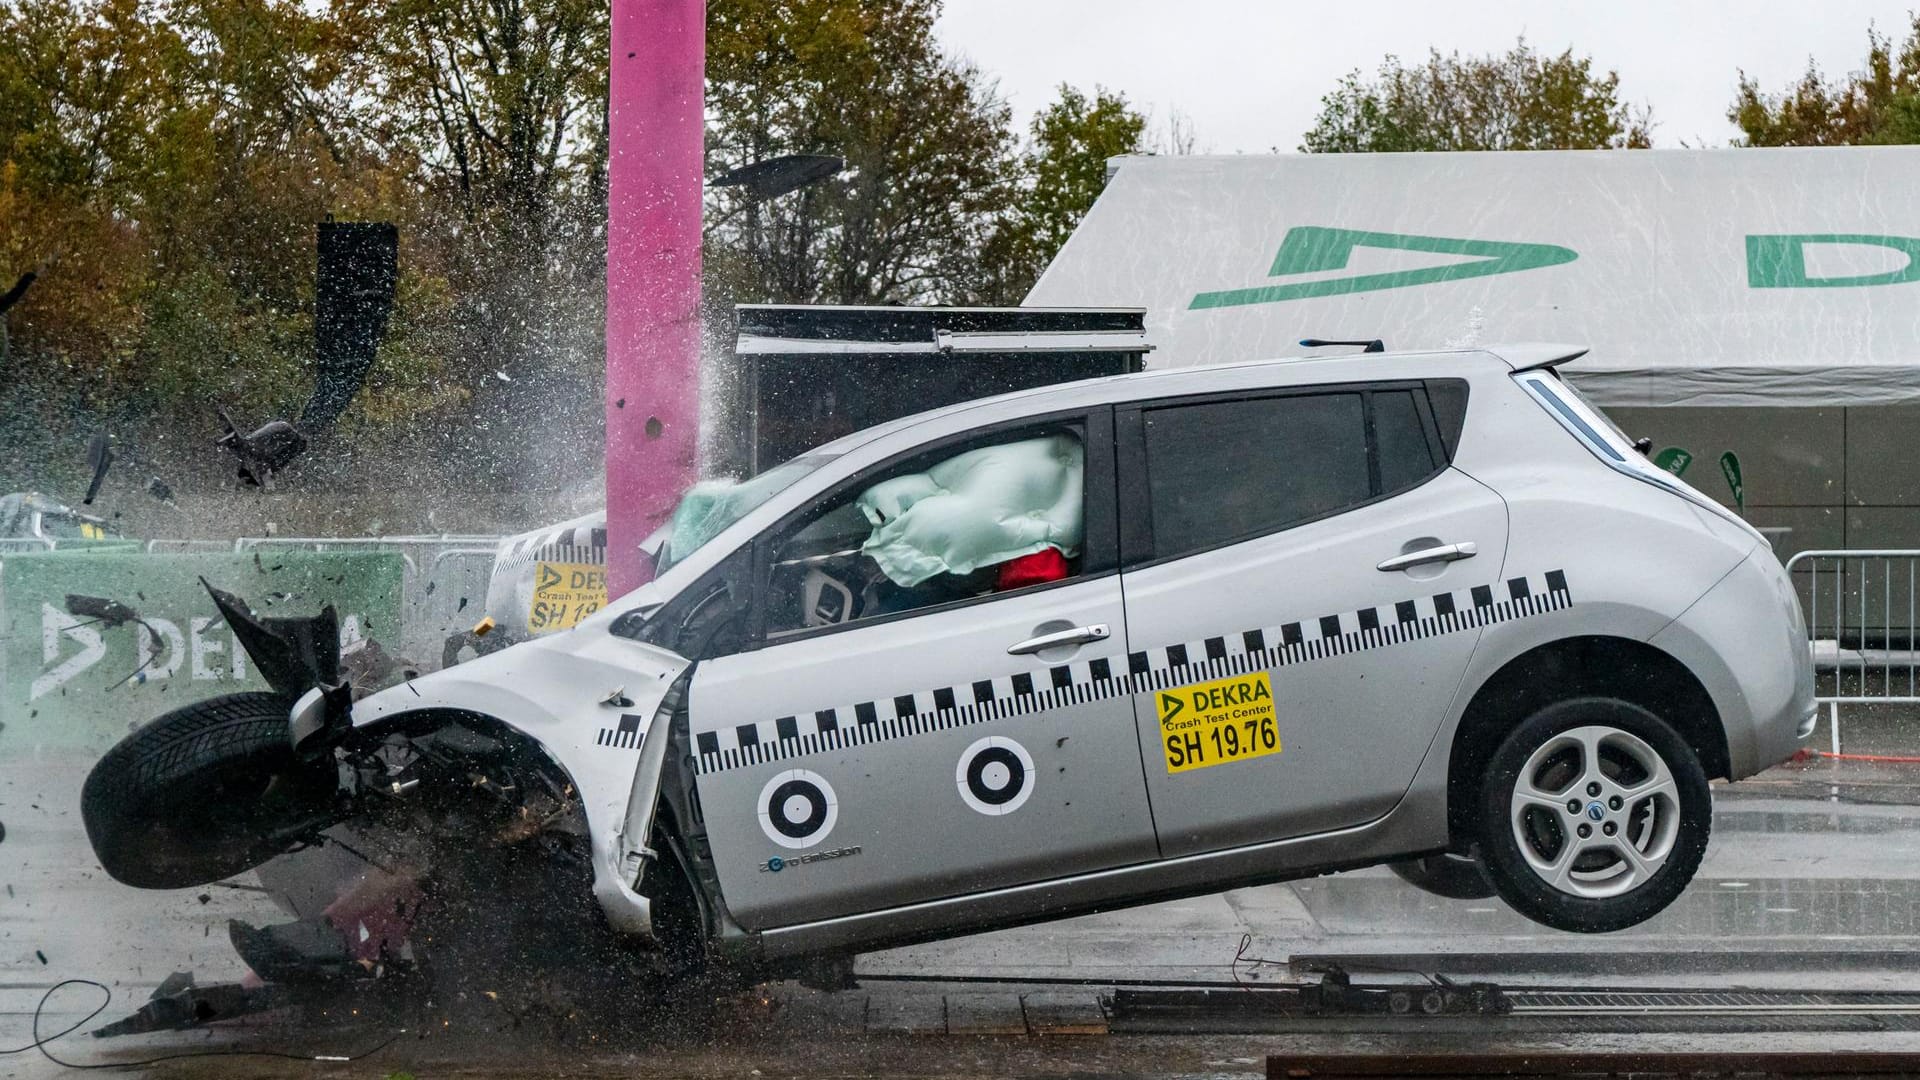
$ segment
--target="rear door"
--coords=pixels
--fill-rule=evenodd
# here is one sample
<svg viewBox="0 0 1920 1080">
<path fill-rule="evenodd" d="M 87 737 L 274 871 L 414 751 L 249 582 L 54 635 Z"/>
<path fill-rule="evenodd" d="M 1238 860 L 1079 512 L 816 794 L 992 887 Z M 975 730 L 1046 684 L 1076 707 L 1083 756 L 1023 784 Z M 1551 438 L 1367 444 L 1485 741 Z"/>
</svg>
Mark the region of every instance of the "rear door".
<svg viewBox="0 0 1920 1080">
<path fill-rule="evenodd" d="M 1125 594 L 1136 719 L 1161 849 L 1169 857 L 1331 830 L 1378 818 L 1401 798 L 1454 696 L 1483 624 L 1493 618 L 1519 617 L 1552 592 L 1548 579 L 1501 580 L 1507 529 L 1504 502 L 1491 490 L 1451 468 L 1425 383 L 1368 384 L 1154 402 L 1119 413 Z M 1466 385 L 1448 382 L 1448 401 Z"/>
<path fill-rule="evenodd" d="M 1127 648 L 1115 536 L 1111 412 L 1103 410 L 1004 428 L 877 466 L 771 530 L 757 543 L 758 628 L 744 650 L 702 662 L 691 681 L 689 705 L 700 801 L 728 908 L 743 927 L 761 929 L 872 911 L 1145 861 L 1156 855 L 1129 695 L 1121 684 Z M 880 482 L 970 448 L 1066 430 L 1085 441 L 1084 544 L 1064 579 L 1005 590 L 943 578 L 904 590 L 880 580 L 858 548 L 864 528 L 850 501 Z"/>
</svg>

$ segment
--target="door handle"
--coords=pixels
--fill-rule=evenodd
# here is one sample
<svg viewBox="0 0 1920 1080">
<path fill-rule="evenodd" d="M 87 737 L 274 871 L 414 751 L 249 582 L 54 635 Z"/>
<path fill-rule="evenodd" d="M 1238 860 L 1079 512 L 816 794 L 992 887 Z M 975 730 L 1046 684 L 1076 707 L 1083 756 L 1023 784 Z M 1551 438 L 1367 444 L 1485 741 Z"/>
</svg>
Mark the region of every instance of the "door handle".
<svg viewBox="0 0 1920 1080">
<path fill-rule="evenodd" d="M 1105 624 L 1092 624 L 1035 636 L 1008 647 L 1007 652 L 1011 655 L 1025 655 L 1060 646 L 1077 645 L 1108 639 L 1111 629 Z"/>
<path fill-rule="evenodd" d="M 1398 571 L 1425 564 L 1450 562 L 1470 558 L 1477 554 L 1477 546 L 1475 542 L 1466 541 L 1427 548 L 1409 552 L 1383 560 L 1377 565 L 1377 569 L 1384 572 Z"/>
</svg>

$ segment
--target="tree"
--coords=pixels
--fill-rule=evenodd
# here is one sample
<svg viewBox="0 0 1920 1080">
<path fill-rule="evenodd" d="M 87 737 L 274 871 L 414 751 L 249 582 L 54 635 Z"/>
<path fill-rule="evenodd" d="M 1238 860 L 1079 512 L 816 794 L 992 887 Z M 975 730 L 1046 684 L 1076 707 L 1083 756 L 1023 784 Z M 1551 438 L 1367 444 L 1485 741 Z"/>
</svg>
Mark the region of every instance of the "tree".
<svg viewBox="0 0 1920 1080">
<path fill-rule="evenodd" d="M 1057 99 L 1032 119 L 1029 143 L 1021 157 L 1019 188 L 1014 206 L 1000 221 L 975 261 L 980 279 L 970 291 L 981 303 L 1018 304 L 1104 189 L 1108 158 L 1143 151 L 1148 118 L 1130 107 L 1123 95 L 1097 87 L 1091 99 L 1073 86 L 1062 84 Z M 1176 143 L 1180 136 L 1174 127 L 1169 136 Z"/>
<path fill-rule="evenodd" d="M 933 34 L 938 0 L 711 0 L 708 21 L 708 175 L 787 153 L 830 153 L 846 159 L 845 172 L 790 194 L 762 201 L 739 189 L 712 189 L 707 222 L 708 292 L 716 300 L 862 304 L 942 301 L 961 292 L 956 280 L 1010 200 L 1014 167 L 1010 112 L 976 68 L 942 53 Z"/>
<path fill-rule="evenodd" d="M 1727 115 L 1742 130 L 1744 146 L 1816 146 L 1920 143 L 1920 15 L 1915 15 L 1909 35 L 1896 54 L 1889 38 L 1869 29 L 1865 68 L 1849 74 L 1843 83 L 1829 82 L 1812 62 L 1798 83 L 1779 94 L 1764 93 L 1756 81 L 1741 73 L 1738 93 Z"/>
<path fill-rule="evenodd" d="M 1591 58 L 1575 56 L 1570 48 L 1557 56 L 1541 56 L 1522 38 L 1505 55 L 1467 58 L 1432 51 L 1425 65 L 1408 69 L 1390 55 L 1370 82 L 1357 70 L 1344 77 L 1334 91 L 1323 98 L 1321 112 L 1299 147 L 1304 152 L 1371 152 L 1637 148 L 1650 146 L 1650 113 L 1620 102 L 1617 72 L 1594 75 Z"/>
</svg>

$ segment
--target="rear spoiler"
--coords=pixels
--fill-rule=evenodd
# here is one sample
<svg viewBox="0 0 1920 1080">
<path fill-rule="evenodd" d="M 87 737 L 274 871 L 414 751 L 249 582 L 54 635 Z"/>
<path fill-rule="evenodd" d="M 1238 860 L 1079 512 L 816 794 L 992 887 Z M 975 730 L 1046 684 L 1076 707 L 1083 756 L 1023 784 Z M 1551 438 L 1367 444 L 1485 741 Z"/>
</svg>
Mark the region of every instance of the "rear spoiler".
<svg viewBox="0 0 1920 1080">
<path fill-rule="evenodd" d="M 1516 373 L 1534 370 L 1551 370 L 1588 354 L 1588 347 L 1553 343 L 1526 343 L 1522 344 L 1492 346 L 1487 349 L 1511 365 Z"/>
</svg>

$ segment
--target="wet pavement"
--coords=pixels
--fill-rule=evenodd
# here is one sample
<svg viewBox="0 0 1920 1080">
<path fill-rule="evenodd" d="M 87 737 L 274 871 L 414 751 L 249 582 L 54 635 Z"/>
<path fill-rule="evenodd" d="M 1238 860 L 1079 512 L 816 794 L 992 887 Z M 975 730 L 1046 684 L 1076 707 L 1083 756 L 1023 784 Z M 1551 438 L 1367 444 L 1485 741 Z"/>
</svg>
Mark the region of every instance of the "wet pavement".
<svg viewBox="0 0 1920 1080">
<path fill-rule="evenodd" d="M 1378 869 L 1144 907 L 861 957 L 861 989 L 828 995 L 783 985 L 722 1002 L 699 1037 L 609 1031 L 558 1042 L 535 1032 L 410 1032 L 365 1063 L 328 1065 L 330 1075 L 524 1075 L 561 1066 L 571 1075 L 857 1075 L 1256 1074 L 1267 1051 L 1559 1045 L 1597 1048 L 1628 1037 L 1637 1048 L 1771 1047 L 1920 1050 L 1920 1000 L 1867 1021 L 1823 1019 L 1695 1022 L 1672 1031 L 1651 1020 L 1566 1023 L 1377 1017 L 1356 1021 L 1283 1024 L 1266 1034 L 1147 1034 L 1112 1015 L 1112 987 L 1164 983 L 1270 986 L 1296 978 L 1286 961 L 1338 962 L 1361 980 L 1406 984 L 1432 972 L 1519 986 L 1920 991 L 1920 766 L 1816 762 L 1786 766 L 1734 787 L 1716 786 L 1715 836 L 1697 880 L 1677 904 L 1640 927 L 1606 936 L 1564 934 L 1529 923 L 1495 901 L 1447 901 L 1420 892 Z M 241 971 L 223 937 L 227 918 L 280 919 L 264 895 L 235 887 L 147 893 L 114 884 L 91 864 L 74 809 L 83 768 L 43 763 L 0 767 L 4 906 L 0 941 L 0 1050 L 25 1044 L 30 1015 L 51 984 L 77 976 L 111 984 L 116 998 L 96 1022 L 125 1016 L 171 971 L 191 969 L 205 982 L 239 977 Z M 69 1037 L 54 1050 L 71 1061 L 103 1062 L 180 1049 L 260 1048 L 345 1056 L 380 1043 L 391 1031 L 346 1017 L 322 1023 L 235 1025 L 227 1030 L 104 1041 Z M 306 1075 L 314 1065 L 254 1057 L 183 1060 L 168 1075 Z M 46 1006 L 43 1033 L 79 1020 L 100 1000 L 98 990 L 71 986 Z M 0 1057 L 0 1075 L 41 1075 L 54 1067 L 29 1055 Z"/>
</svg>

